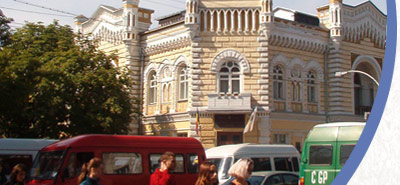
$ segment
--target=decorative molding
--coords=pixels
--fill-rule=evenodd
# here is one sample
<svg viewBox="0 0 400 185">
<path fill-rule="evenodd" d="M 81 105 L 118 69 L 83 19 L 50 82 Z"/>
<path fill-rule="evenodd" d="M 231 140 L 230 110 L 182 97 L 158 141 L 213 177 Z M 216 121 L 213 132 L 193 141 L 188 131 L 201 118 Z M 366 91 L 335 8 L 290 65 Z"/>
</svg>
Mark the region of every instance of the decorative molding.
<svg viewBox="0 0 400 185">
<path fill-rule="evenodd" d="M 294 49 L 310 52 L 315 53 L 322 54 L 325 50 L 326 44 L 327 43 L 322 41 L 314 40 L 309 36 L 305 37 L 297 35 L 282 35 L 278 33 L 274 32 L 270 34 L 269 39 L 269 43 L 274 46 L 276 46 Z"/>
<path fill-rule="evenodd" d="M 213 60 L 211 66 L 211 72 L 216 73 L 219 68 L 226 60 L 231 59 L 236 60 L 234 61 L 238 62 L 241 67 L 241 73 L 249 73 L 250 71 L 250 66 L 248 61 L 240 52 L 230 49 L 220 52 Z"/>
<path fill-rule="evenodd" d="M 163 42 L 159 44 L 148 46 L 144 48 L 145 54 L 148 55 L 153 55 L 167 52 L 186 47 L 191 46 L 191 40 L 189 36 L 184 36 L 186 37 L 183 37 L 172 39 L 168 41 Z"/>
</svg>

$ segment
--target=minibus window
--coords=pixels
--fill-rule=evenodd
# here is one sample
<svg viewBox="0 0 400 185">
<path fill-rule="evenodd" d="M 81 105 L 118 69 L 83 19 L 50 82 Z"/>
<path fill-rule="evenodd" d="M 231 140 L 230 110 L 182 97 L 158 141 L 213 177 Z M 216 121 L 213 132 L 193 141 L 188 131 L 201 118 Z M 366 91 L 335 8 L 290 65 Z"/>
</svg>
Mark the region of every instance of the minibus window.
<svg viewBox="0 0 400 185">
<path fill-rule="evenodd" d="M 88 162 L 90 162 L 88 161 L 94 157 L 94 156 L 93 152 L 80 152 L 78 153 L 71 153 L 68 159 L 67 165 L 65 169 L 64 168 L 64 173 L 63 177 L 66 178 L 73 178 L 80 174 L 83 163 L 84 164 Z"/>
<path fill-rule="evenodd" d="M 174 171 L 172 172 L 175 173 L 183 173 L 185 172 L 184 167 L 184 156 L 181 154 L 175 154 L 176 166 Z"/>
<path fill-rule="evenodd" d="M 299 161 L 297 157 L 292 157 L 292 162 L 294 169 L 295 172 L 299 172 Z"/>
<path fill-rule="evenodd" d="M 349 157 L 355 146 L 356 145 L 342 145 L 340 148 L 340 163 L 343 167 Z"/>
<path fill-rule="evenodd" d="M 332 155 L 333 149 L 332 145 L 312 145 L 314 146 L 310 146 L 309 153 L 309 164 L 312 165 L 328 165 L 328 166 L 332 164 Z"/>
<path fill-rule="evenodd" d="M 34 165 L 31 170 L 31 178 L 34 179 L 42 180 L 49 179 L 53 179 L 57 174 L 61 166 L 62 160 L 63 159 L 64 151 L 54 151 L 52 152 L 40 152 L 37 157 Z"/>
<path fill-rule="evenodd" d="M 258 158 L 251 158 L 254 162 L 254 167 L 253 171 L 270 171 L 272 170 L 271 166 L 271 162 L 269 157 L 262 157 Z"/>
<path fill-rule="evenodd" d="M 187 154 L 187 167 L 188 173 L 198 173 L 199 168 L 198 161 L 198 155 L 196 154 Z"/>
<path fill-rule="evenodd" d="M 150 165 L 149 163 L 150 171 L 152 173 L 154 173 L 156 169 L 160 167 L 160 160 L 159 162 L 161 155 L 162 154 L 150 154 L 149 157 L 149 161 Z"/>
<path fill-rule="evenodd" d="M 0 158 L 3 163 L 3 167 L 2 172 L 3 173 L 8 176 L 11 173 L 12 169 L 16 164 L 21 163 L 25 164 L 28 168 L 32 167 L 32 155 L 28 154 L 24 155 L 25 154 L 10 154 L 8 155 L 0 155 Z"/>
<path fill-rule="evenodd" d="M 150 172 L 153 173 L 154 173 L 156 169 L 160 167 L 160 158 L 162 154 L 151 154 L 149 155 L 150 161 L 149 159 L 150 165 Z M 183 154 L 175 154 L 176 166 L 174 171 L 172 172 L 175 173 L 184 173 L 184 159 Z"/>
<path fill-rule="evenodd" d="M 220 167 L 222 160 L 221 158 L 215 158 L 213 159 L 207 159 L 207 161 L 209 161 L 214 164 L 216 165 L 216 166 L 219 171 L 221 170 L 222 171 Z"/>
<path fill-rule="evenodd" d="M 107 174 L 141 174 L 142 172 L 142 158 L 140 154 L 138 153 L 103 153 L 104 173 Z"/>
<path fill-rule="evenodd" d="M 289 158 L 274 158 L 275 168 L 276 171 L 293 171 L 291 159 Z"/>
</svg>

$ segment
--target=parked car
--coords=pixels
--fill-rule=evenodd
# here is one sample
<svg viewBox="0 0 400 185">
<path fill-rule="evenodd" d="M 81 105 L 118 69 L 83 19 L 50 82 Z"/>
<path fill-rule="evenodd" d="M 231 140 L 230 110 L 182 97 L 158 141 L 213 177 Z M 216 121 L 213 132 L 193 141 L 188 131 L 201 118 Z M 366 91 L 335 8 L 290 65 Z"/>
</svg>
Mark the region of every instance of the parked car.
<svg viewBox="0 0 400 185">
<path fill-rule="evenodd" d="M 298 183 L 299 178 L 298 174 L 294 172 L 282 171 L 264 171 L 260 172 L 253 172 L 251 176 L 248 180 L 249 181 L 251 185 L 297 185 Z"/>
</svg>

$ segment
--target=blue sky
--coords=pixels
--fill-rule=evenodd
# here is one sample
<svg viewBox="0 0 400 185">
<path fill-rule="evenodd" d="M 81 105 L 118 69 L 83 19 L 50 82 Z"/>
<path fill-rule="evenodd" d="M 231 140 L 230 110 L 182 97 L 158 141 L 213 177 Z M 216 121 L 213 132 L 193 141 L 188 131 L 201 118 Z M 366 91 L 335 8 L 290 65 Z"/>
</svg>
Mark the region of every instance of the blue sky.
<svg viewBox="0 0 400 185">
<path fill-rule="evenodd" d="M 22 26 L 25 21 L 32 22 L 42 22 L 45 24 L 49 24 L 55 19 L 59 20 L 59 24 L 67 24 L 73 26 L 73 15 L 77 15 L 82 14 L 89 17 L 93 14 L 98 7 L 102 4 L 118 8 L 122 7 L 122 0 L 0 0 L 0 8 L 7 17 L 13 18 L 15 23 L 11 24 L 13 28 Z M 185 0 L 140 0 L 140 7 L 156 10 L 152 17 L 154 18 L 159 17 L 185 9 Z M 330 0 L 308 0 L 304 1 L 298 0 L 274 0 L 273 5 L 275 7 L 283 7 L 311 14 L 316 14 L 316 8 L 328 4 Z M 371 0 L 385 15 L 387 11 L 386 0 Z M 24 2 L 42 6 L 48 8 L 59 10 L 73 14 L 71 15 L 55 11 L 48 10 L 30 5 L 24 4 Z M 355 5 L 365 2 L 367 0 L 343 0 L 344 4 Z M 153 24 L 157 21 L 153 20 Z M 34 12 L 40 12 L 38 13 L 32 13 Z"/>
</svg>

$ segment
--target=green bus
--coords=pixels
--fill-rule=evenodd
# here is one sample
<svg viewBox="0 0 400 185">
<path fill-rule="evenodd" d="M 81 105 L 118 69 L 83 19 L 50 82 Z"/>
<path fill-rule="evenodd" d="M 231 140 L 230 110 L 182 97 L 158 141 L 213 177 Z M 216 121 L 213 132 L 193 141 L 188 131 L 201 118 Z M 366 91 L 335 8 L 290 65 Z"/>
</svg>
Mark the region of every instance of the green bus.
<svg viewBox="0 0 400 185">
<path fill-rule="evenodd" d="M 299 175 L 299 185 L 327 185 L 331 183 L 340 171 L 349 157 L 359 138 L 364 128 L 365 123 L 359 122 L 338 122 L 334 123 L 319 124 L 313 127 L 308 134 L 305 140 L 302 153 L 300 170 Z"/>
</svg>

